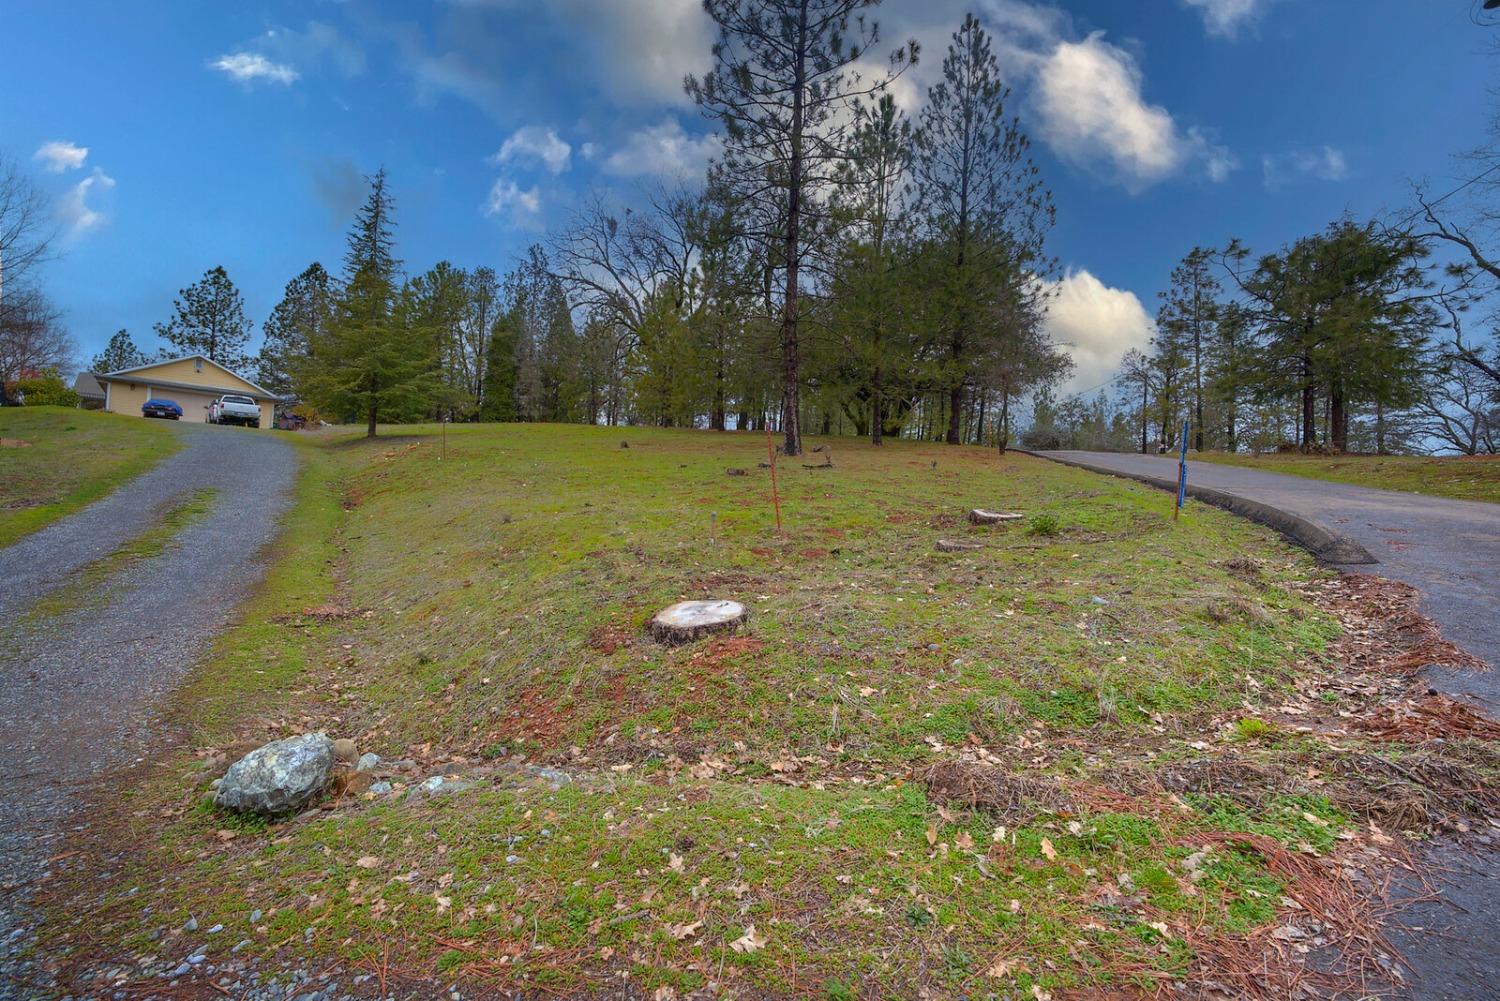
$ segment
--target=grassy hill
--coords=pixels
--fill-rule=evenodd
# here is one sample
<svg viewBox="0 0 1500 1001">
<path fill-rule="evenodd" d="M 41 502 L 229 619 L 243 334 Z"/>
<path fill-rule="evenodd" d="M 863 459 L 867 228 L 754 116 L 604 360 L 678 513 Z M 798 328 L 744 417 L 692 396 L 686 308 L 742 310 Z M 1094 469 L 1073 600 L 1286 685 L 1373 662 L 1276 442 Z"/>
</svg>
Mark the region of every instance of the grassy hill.
<svg viewBox="0 0 1500 1001">
<path fill-rule="evenodd" d="M 166 949 L 189 912 L 253 955 L 338 957 L 393 985 L 453 979 L 480 987 L 579 997 L 629 985 L 633 996 L 667 999 L 716 985 L 740 997 L 1097 996 L 1153 989 L 1162 979 L 1219 977 L 1247 991 L 1281 990 L 1292 972 L 1260 961 L 1288 898 L 1325 909 L 1330 928 L 1352 899 L 1342 870 L 1318 862 L 1366 836 L 1376 798 L 1332 782 L 1350 740 L 1321 742 L 1306 722 L 1374 710 L 1393 690 L 1349 678 L 1331 648 L 1341 629 L 1313 600 L 1326 575 L 1263 529 L 1194 502 L 1175 525 L 1163 493 L 1022 456 L 914 443 L 829 441 L 831 469 L 821 453 L 777 465 L 784 531 L 776 532 L 764 440 L 756 435 L 527 425 L 451 428 L 445 450 L 431 428 L 407 428 L 371 443 L 332 434 L 310 449 L 276 571 L 178 697 L 172 716 L 188 746 L 102 814 L 113 837 L 79 857 L 86 910 L 74 899 L 53 927 L 54 948 L 106 940 Z M 393 793 L 348 795 L 307 819 L 265 828 L 202 805 L 224 746 L 314 729 L 356 737 L 359 747 L 402 762 Z M 684 597 L 727 597 L 750 605 L 750 624 L 736 637 L 671 648 L 647 640 L 642 626 L 656 609 Z M 1028 519 L 1006 528 L 971 528 L 963 516 L 973 506 L 1020 510 Z M 147 846 L 101 881 L 95 859 L 123 841 Z M 981 541 L 977 552 L 938 553 L 938 537 Z M 463 791 L 427 796 L 417 786 L 436 774 Z"/>
<path fill-rule="evenodd" d="M 1426 494 L 1464 500 L 1500 502 L 1500 456 L 1328 456 L 1289 454 L 1248 455 L 1205 452 L 1194 454 L 1195 459 L 1376 488 Z"/>
</svg>

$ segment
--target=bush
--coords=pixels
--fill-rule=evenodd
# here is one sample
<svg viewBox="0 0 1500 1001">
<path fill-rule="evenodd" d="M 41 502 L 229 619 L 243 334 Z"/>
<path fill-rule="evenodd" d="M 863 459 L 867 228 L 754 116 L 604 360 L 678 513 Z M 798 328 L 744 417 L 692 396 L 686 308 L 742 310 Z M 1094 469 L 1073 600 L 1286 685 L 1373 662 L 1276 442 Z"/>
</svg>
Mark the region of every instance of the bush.
<svg viewBox="0 0 1500 1001">
<path fill-rule="evenodd" d="M 1032 535 L 1050 537 L 1060 535 L 1062 531 L 1060 519 L 1054 514 L 1049 512 L 1040 512 L 1031 516 L 1027 524 L 1027 532 Z"/>
<path fill-rule="evenodd" d="M 47 369 L 37 378 L 16 380 L 10 393 L 20 400 L 24 406 L 47 406 L 77 407 L 80 401 L 79 395 L 65 384 L 55 369 Z"/>
</svg>

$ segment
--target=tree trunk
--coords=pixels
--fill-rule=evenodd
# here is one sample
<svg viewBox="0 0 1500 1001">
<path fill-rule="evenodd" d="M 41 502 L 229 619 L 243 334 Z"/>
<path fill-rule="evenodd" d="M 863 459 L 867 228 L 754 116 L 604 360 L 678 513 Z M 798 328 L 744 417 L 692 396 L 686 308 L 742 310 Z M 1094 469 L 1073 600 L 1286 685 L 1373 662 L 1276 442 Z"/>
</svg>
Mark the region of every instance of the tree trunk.
<svg viewBox="0 0 1500 1001">
<path fill-rule="evenodd" d="M 1005 386 L 1002 390 L 1000 416 L 996 434 L 998 450 L 1001 455 L 1005 455 L 1008 447 L 1008 425 L 1009 391 Z"/>
<path fill-rule="evenodd" d="M 804 159 L 803 136 L 807 46 L 807 2 L 800 4 L 790 134 L 790 155 L 788 163 L 788 197 L 785 251 L 786 280 L 781 329 L 784 386 L 783 409 L 784 452 L 789 456 L 796 456 L 802 453 L 800 402 L 800 353 L 798 321 L 800 230 Z"/>
<path fill-rule="evenodd" d="M 1311 359 L 1304 355 L 1302 362 L 1302 374 L 1303 378 L 1301 420 L 1301 447 L 1304 452 L 1311 452 L 1316 446 L 1316 392 L 1311 380 Z"/>
<path fill-rule="evenodd" d="M 1148 454 L 1148 436 L 1149 384 L 1143 377 L 1143 387 L 1141 425 L 1141 454 Z"/>
<path fill-rule="evenodd" d="M 377 436 L 377 407 L 373 403 L 368 407 L 367 438 L 373 438 Z"/>
<path fill-rule="evenodd" d="M 1375 440 L 1377 454 L 1382 455 L 1387 454 L 1385 442 L 1385 429 L 1384 404 L 1377 402 L 1376 407 Z"/>
<path fill-rule="evenodd" d="M 878 365 L 874 368 L 872 384 L 872 410 L 871 443 L 877 447 L 883 444 L 883 428 L 884 416 L 882 402 L 882 372 Z"/>
<path fill-rule="evenodd" d="M 1347 451 L 1348 437 L 1348 415 L 1342 386 L 1336 385 L 1330 389 L 1329 406 L 1329 437 L 1333 450 L 1340 453 Z"/>
<path fill-rule="evenodd" d="M 961 414 L 963 403 L 963 384 L 961 380 L 950 392 L 948 422 L 946 436 L 946 443 L 954 445 L 960 444 L 960 434 Z"/>
</svg>

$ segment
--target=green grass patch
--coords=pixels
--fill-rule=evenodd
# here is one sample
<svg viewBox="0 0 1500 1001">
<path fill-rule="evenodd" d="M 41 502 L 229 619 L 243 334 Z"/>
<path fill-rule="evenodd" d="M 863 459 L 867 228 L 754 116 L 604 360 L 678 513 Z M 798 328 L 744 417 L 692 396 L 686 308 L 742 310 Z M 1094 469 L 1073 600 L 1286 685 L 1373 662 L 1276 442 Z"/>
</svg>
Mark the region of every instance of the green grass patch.
<svg viewBox="0 0 1500 1001">
<path fill-rule="evenodd" d="M 181 444 L 166 423 L 129 416 L 55 407 L 0 408 L 0 523 L 0 548 L 100 499 L 177 450 Z"/>
<path fill-rule="evenodd" d="M 1500 502 L 1500 456 L 1329 456 L 1290 454 L 1251 455 L 1205 452 L 1193 455 L 1195 459 L 1362 486 L 1467 500 Z"/>
</svg>

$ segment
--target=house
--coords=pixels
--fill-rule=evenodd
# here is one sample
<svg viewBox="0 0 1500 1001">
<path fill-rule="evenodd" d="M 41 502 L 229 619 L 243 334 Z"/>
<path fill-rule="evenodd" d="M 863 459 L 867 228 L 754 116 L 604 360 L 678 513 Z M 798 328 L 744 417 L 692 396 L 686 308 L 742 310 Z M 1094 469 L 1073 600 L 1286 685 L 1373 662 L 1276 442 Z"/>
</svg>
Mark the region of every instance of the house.
<svg viewBox="0 0 1500 1001">
<path fill-rule="evenodd" d="M 258 403 L 261 411 L 260 427 L 271 428 L 278 396 L 201 354 L 196 354 L 107 373 L 91 373 L 105 392 L 104 410 L 118 413 L 141 415 L 141 406 L 149 398 L 165 398 L 176 402 L 183 410 L 182 420 L 205 422 L 210 403 L 220 395 L 231 393 L 250 396 Z"/>
<path fill-rule="evenodd" d="M 86 371 L 78 374 L 72 388 L 79 398 L 79 408 L 90 410 L 99 410 L 105 407 L 107 393 L 94 374 Z"/>
</svg>

